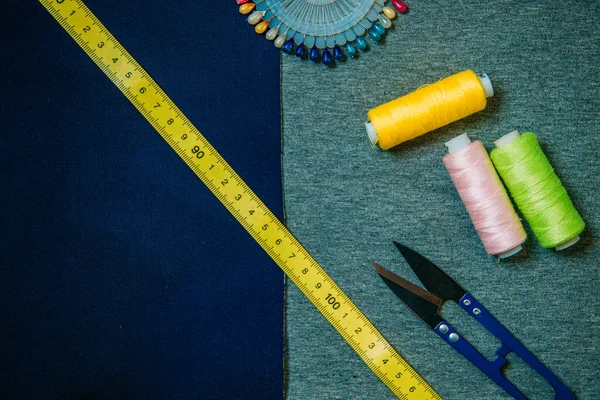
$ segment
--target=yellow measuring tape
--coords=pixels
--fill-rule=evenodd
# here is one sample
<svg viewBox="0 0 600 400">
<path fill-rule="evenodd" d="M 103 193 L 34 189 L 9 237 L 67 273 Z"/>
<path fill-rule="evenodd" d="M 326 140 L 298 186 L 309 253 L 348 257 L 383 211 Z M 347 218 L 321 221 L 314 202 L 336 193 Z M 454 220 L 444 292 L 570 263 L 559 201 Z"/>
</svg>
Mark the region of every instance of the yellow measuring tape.
<svg viewBox="0 0 600 400">
<path fill-rule="evenodd" d="M 79 45 L 124 94 L 212 192 L 236 218 L 250 234 L 338 331 L 370 368 L 400 399 L 441 399 L 435 392 L 397 352 L 366 317 L 228 164 L 147 73 L 80 0 L 39 0 L 43 5 Z"/>
</svg>

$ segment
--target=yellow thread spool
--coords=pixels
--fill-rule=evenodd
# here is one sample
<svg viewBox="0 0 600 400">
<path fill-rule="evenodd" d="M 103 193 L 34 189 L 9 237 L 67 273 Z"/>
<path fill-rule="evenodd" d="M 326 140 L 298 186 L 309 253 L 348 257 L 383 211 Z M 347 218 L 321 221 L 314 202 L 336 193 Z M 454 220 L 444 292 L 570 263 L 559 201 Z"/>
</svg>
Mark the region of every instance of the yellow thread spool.
<svg viewBox="0 0 600 400">
<path fill-rule="evenodd" d="M 367 132 L 373 145 L 378 144 L 384 151 L 399 144 L 449 124 L 484 109 L 486 105 L 486 98 L 493 96 L 494 92 L 490 79 L 486 74 L 479 76 L 469 69 L 441 80 L 435 83 L 424 86 L 409 94 L 370 110 L 368 116 L 370 122 L 366 123 Z"/>
</svg>

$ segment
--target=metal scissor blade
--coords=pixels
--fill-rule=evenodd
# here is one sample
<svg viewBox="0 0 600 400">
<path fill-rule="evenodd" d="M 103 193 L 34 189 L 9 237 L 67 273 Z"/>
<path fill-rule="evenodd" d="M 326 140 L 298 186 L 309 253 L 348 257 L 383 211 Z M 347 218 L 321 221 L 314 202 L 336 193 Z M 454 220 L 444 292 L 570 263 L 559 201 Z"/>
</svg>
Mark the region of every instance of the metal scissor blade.
<svg viewBox="0 0 600 400">
<path fill-rule="evenodd" d="M 467 291 L 463 288 L 447 274 L 427 259 L 411 249 L 396 242 L 393 242 L 415 273 L 426 289 L 444 301 L 448 300 L 452 300 L 458 303 Z"/>
<path fill-rule="evenodd" d="M 441 299 L 395 274 L 378 264 L 373 262 L 372 264 L 377 272 L 382 278 L 386 284 L 404 303 L 416 315 L 433 329 L 443 320 L 438 311 L 443 302 Z"/>
</svg>

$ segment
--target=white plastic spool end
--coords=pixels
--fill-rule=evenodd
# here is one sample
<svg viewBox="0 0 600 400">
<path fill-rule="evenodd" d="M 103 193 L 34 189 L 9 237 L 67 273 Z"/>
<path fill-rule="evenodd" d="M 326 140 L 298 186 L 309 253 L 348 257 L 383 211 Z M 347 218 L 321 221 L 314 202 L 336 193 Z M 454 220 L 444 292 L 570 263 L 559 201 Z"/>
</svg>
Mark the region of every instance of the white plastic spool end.
<svg viewBox="0 0 600 400">
<path fill-rule="evenodd" d="M 365 125 L 369 139 L 373 145 L 376 145 L 378 141 L 378 136 L 376 131 L 375 128 L 371 122 L 366 122 Z"/>
<path fill-rule="evenodd" d="M 471 142 L 471 141 L 467 134 L 465 133 L 454 138 L 445 143 L 445 145 L 448 149 L 449 154 L 452 154 L 457 152 L 467 147 Z"/>
<path fill-rule="evenodd" d="M 520 137 L 520 134 L 518 130 L 515 130 L 501 137 L 497 140 L 494 143 L 497 148 L 502 148 L 515 141 Z"/>
<path fill-rule="evenodd" d="M 500 259 L 504 259 L 512 256 L 518 253 L 522 250 L 522 246 L 520 245 L 519 245 L 514 248 L 510 250 L 498 254 L 498 256 Z"/>
<path fill-rule="evenodd" d="M 485 74 L 479 75 L 479 79 L 484 89 L 485 97 L 489 98 L 494 96 L 494 89 L 491 81 L 488 75 L 484 73 Z"/>
<path fill-rule="evenodd" d="M 580 236 L 578 235 L 573 238 L 559 245 L 555 246 L 555 250 L 557 251 L 561 251 L 570 247 L 577 243 L 580 239 Z"/>
</svg>

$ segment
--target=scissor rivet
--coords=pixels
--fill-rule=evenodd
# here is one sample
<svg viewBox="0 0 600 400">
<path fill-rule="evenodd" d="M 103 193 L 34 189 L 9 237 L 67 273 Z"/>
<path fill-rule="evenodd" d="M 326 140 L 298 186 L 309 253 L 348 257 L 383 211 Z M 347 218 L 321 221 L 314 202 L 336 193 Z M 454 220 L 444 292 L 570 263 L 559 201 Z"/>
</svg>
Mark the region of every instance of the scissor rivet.
<svg viewBox="0 0 600 400">
<path fill-rule="evenodd" d="M 463 301 L 463 303 L 465 306 L 469 306 L 471 304 L 470 300 L 466 299 Z"/>
<path fill-rule="evenodd" d="M 454 333 L 451 333 L 449 336 L 449 340 L 452 342 L 457 342 L 459 338 L 458 334 Z"/>
<path fill-rule="evenodd" d="M 481 310 L 477 308 L 474 308 L 473 310 L 473 314 L 475 315 L 479 315 L 481 314 Z"/>
<path fill-rule="evenodd" d="M 440 324 L 439 330 L 442 334 L 446 334 L 447 333 L 449 329 L 447 325 L 443 324 L 441 326 Z"/>
</svg>

